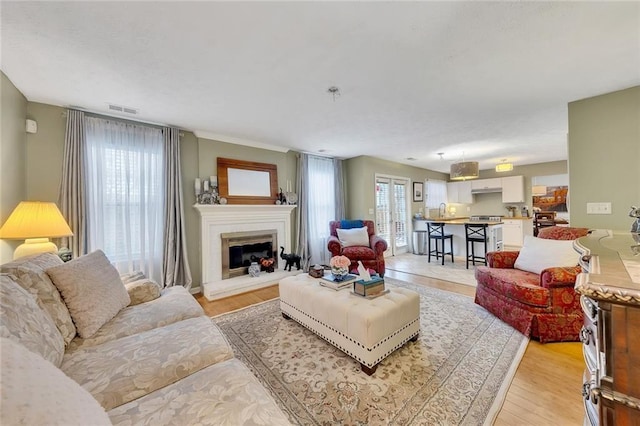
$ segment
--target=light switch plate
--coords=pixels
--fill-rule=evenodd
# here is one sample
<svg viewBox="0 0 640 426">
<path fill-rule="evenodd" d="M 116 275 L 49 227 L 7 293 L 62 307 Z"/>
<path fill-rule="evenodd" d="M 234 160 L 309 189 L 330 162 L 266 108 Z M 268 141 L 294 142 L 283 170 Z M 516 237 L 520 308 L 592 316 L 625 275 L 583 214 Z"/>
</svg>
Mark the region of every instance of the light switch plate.
<svg viewBox="0 0 640 426">
<path fill-rule="evenodd" d="M 374 209 L 370 208 L 368 212 L 370 214 L 368 215 L 373 215 L 374 213 Z"/>
<path fill-rule="evenodd" d="M 597 203 L 587 203 L 587 214 L 612 214 L 611 202 L 599 202 Z"/>
</svg>

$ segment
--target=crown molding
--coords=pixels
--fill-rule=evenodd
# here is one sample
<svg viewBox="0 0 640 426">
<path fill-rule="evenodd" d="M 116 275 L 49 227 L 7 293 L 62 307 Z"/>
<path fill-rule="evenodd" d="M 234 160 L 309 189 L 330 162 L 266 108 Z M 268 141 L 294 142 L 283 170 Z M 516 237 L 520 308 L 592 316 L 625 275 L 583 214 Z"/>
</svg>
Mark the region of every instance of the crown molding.
<svg viewBox="0 0 640 426">
<path fill-rule="evenodd" d="M 270 144 L 224 135 L 209 132 L 198 130 L 193 131 L 196 137 L 234 144 L 269 150 L 273 151 L 287 153 L 291 148 Z"/>
</svg>

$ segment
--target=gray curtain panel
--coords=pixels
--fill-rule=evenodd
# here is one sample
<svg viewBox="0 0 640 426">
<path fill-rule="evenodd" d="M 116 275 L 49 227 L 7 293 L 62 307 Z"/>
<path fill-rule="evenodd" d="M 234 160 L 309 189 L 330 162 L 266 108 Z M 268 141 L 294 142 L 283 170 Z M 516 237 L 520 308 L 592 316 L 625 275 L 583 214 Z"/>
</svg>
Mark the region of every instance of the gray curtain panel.
<svg viewBox="0 0 640 426">
<path fill-rule="evenodd" d="M 346 200 L 344 183 L 343 168 L 343 160 L 337 159 L 333 159 L 334 175 L 335 199 L 335 217 L 341 219 L 346 217 L 346 211 L 345 204 Z"/>
<path fill-rule="evenodd" d="M 297 226 L 296 228 L 297 236 L 296 234 L 297 246 L 296 253 L 301 256 L 301 264 L 303 271 L 308 272 L 309 264 L 310 249 L 308 241 L 308 221 L 309 191 L 304 182 L 308 182 L 308 154 L 298 154 L 297 162 L 296 187 L 298 194 L 298 207 L 296 211 Z"/>
<path fill-rule="evenodd" d="M 66 219 L 74 235 L 70 237 L 61 239 L 60 246 L 69 248 L 75 258 L 87 253 L 87 235 L 85 183 L 85 155 L 86 139 L 84 111 L 68 110 L 67 115 L 63 161 L 62 177 L 59 191 L 58 202 L 61 212 Z"/>
<path fill-rule="evenodd" d="M 192 283 L 192 278 L 188 261 L 184 217 L 182 182 L 180 160 L 180 129 L 166 127 L 162 129 L 164 134 L 165 188 L 165 217 L 164 240 L 163 268 L 162 273 L 164 287 L 180 285 L 190 290 Z"/>
</svg>

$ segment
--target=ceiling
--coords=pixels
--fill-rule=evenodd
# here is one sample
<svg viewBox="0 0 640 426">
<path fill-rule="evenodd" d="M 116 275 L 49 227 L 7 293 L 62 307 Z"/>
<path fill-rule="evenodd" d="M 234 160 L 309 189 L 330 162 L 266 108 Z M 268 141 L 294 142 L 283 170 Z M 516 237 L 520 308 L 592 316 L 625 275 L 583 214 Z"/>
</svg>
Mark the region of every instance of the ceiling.
<svg viewBox="0 0 640 426">
<path fill-rule="evenodd" d="M 479 160 L 481 169 L 493 168 L 502 158 L 519 165 L 567 159 L 568 102 L 634 86 L 640 84 L 640 2 L 112 2 L 0 2 L 1 23 L 1 69 L 29 101 L 108 113 L 108 103 L 138 109 L 135 119 L 178 126 L 206 138 L 277 149 L 290 149 L 344 158 L 367 155 L 447 173 L 452 160 Z M 326 92 L 331 85 L 340 88 L 339 97 Z"/>
</svg>

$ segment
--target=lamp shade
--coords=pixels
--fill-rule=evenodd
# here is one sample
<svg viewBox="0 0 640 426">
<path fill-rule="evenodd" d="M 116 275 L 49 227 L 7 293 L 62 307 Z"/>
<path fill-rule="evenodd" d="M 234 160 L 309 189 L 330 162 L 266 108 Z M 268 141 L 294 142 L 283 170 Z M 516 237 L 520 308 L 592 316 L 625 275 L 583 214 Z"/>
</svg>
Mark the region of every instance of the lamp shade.
<svg viewBox="0 0 640 426">
<path fill-rule="evenodd" d="M 16 207 L 0 230 L 0 238 L 7 239 L 55 238 L 71 236 L 73 233 L 55 203 L 51 202 L 39 202 L 23 201 Z"/>
<path fill-rule="evenodd" d="M 472 161 L 465 161 L 457 163 L 451 164 L 450 171 L 450 180 L 462 180 L 478 178 L 479 176 L 479 166 L 478 162 Z"/>
</svg>

